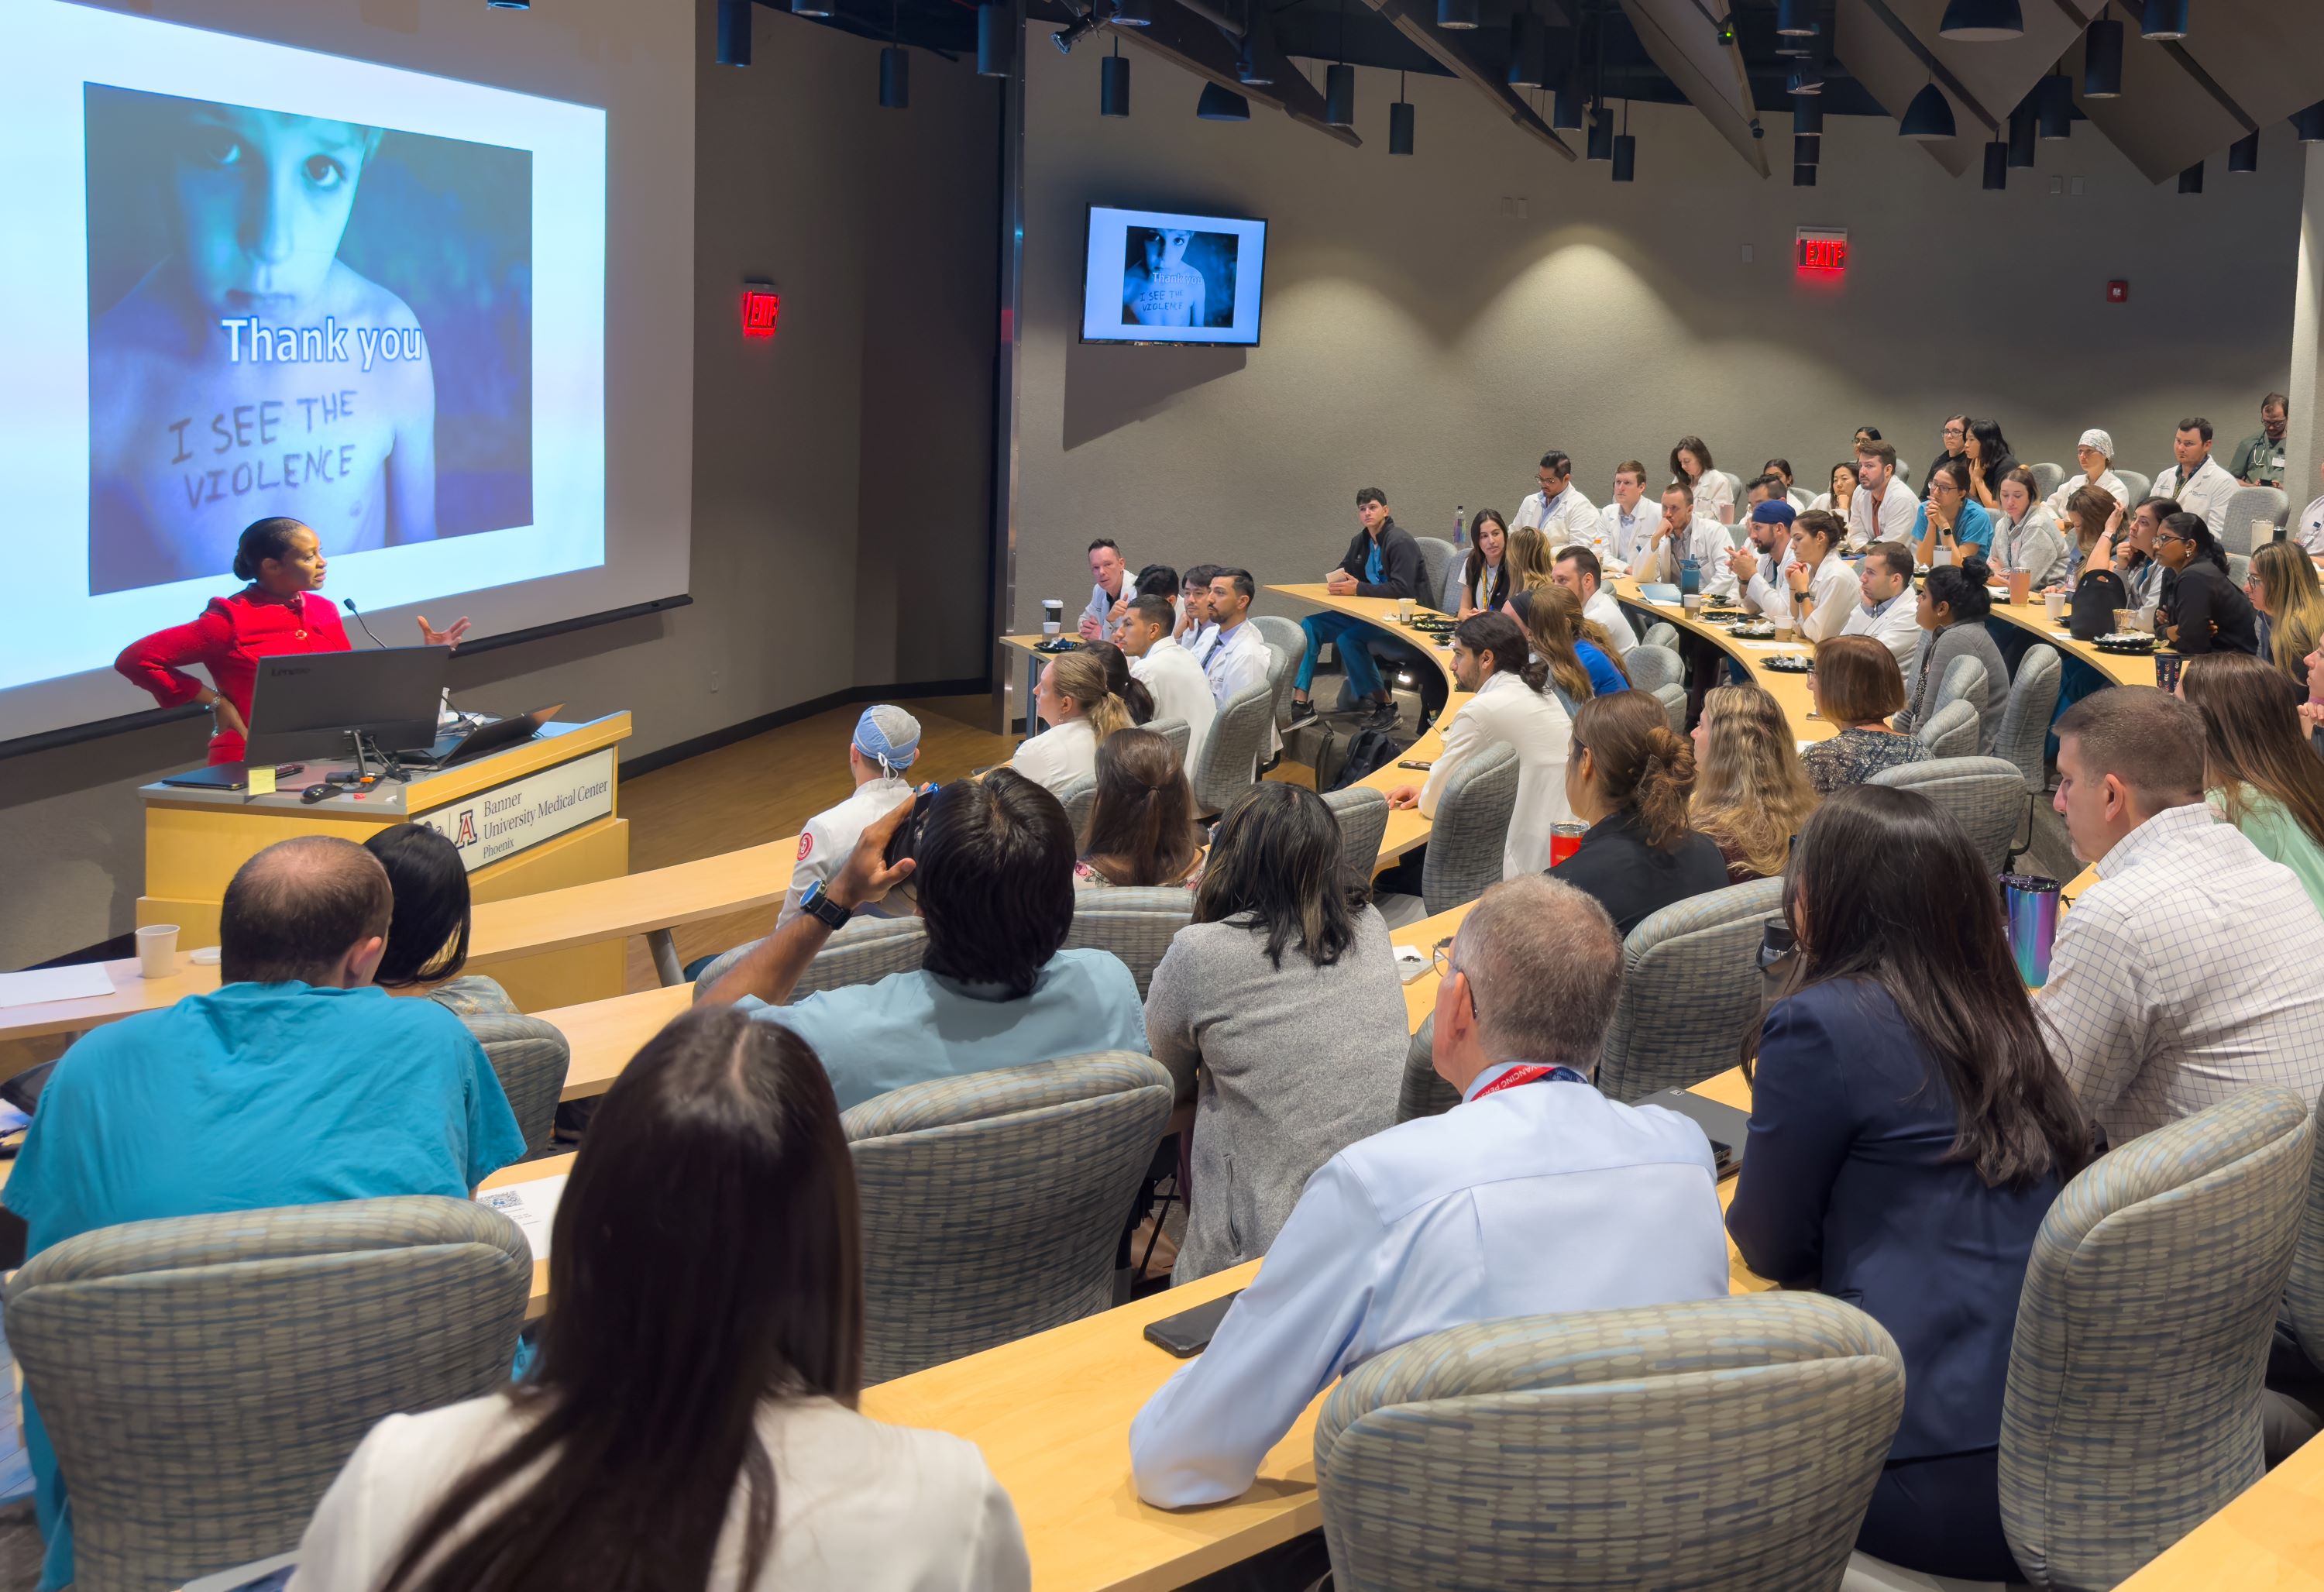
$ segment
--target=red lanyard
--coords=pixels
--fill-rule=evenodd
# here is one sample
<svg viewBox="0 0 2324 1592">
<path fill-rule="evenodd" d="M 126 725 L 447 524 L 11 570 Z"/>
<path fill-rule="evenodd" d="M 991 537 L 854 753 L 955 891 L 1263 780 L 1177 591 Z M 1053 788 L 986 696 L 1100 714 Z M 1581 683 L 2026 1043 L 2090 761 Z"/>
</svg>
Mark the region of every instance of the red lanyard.
<svg viewBox="0 0 2324 1592">
<path fill-rule="evenodd" d="M 1511 1068 L 1476 1093 L 1471 1100 L 1479 1100 L 1502 1090 L 1517 1087 L 1545 1080 L 1586 1083 L 1588 1079 L 1575 1070 L 1562 1064 L 1522 1064 Z"/>
</svg>

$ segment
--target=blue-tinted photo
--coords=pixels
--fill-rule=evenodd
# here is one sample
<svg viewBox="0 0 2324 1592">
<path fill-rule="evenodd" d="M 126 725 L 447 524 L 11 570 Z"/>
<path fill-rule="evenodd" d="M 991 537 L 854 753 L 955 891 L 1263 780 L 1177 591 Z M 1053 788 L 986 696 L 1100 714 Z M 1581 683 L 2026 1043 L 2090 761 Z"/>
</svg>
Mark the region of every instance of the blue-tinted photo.
<svg viewBox="0 0 2324 1592">
<path fill-rule="evenodd" d="M 1130 225 L 1126 231 L 1121 323 L 1126 326 L 1227 327 L 1233 324 L 1240 238 L 1232 234 L 1180 228 Z"/>
<path fill-rule="evenodd" d="M 531 523 L 531 153 L 413 132 L 86 84 L 91 466 L 88 588 L 92 594 L 228 573 L 239 530 L 260 517 L 287 514 L 314 527 L 326 557 Z"/>
</svg>

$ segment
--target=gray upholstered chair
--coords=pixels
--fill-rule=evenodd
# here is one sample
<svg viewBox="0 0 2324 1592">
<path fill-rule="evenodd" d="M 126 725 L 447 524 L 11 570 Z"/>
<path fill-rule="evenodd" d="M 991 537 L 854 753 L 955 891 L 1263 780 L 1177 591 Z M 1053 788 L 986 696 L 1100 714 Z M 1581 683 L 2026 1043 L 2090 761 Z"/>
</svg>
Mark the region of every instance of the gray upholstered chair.
<svg viewBox="0 0 2324 1592">
<path fill-rule="evenodd" d="M 1784 885 L 1778 878 L 1731 886 L 1674 903 L 1647 916 L 1625 938 L 1624 979 L 1594 1079 L 1600 1090 L 1610 1100 L 1629 1102 L 1667 1088 L 1689 1086 L 1737 1066 L 1742 1042 L 1761 1014 L 1764 980 L 1757 961 L 1765 923 L 1781 914 Z"/>
<path fill-rule="evenodd" d="M 1665 684 L 1654 688 L 1651 694 L 1664 708 L 1666 720 L 1673 732 L 1683 736 L 1686 734 L 1687 695 L 1683 686 L 1674 684 Z"/>
<path fill-rule="evenodd" d="M 2136 471 L 2116 467 L 2114 472 L 2126 489 L 2128 504 L 2134 505 L 2151 494 L 2152 478 Z"/>
<path fill-rule="evenodd" d="M 1269 640 L 1267 644 L 1268 658 L 1266 678 L 1271 689 L 1270 708 L 1270 723 L 1286 716 L 1289 695 L 1296 676 L 1296 655 Z"/>
<path fill-rule="evenodd" d="M 2315 1155 L 2293 1260 L 2290 1274 L 2282 1313 L 2311 1363 L 2324 1361 L 2324 1153 Z"/>
<path fill-rule="evenodd" d="M 2017 666 L 1997 735 L 1995 755 L 2007 759 L 2017 768 L 2028 794 L 2038 795 L 2048 788 L 2044 747 L 2062 681 L 2060 653 L 2049 644 L 2037 642 L 2028 647 Z"/>
<path fill-rule="evenodd" d="M 1445 565 L 1440 583 L 1436 589 L 1435 606 L 1443 612 L 1456 615 L 1460 612 L 1466 584 L 1469 553 L 1456 545 L 1453 557 Z"/>
<path fill-rule="evenodd" d="M 1250 618 L 1264 640 L 1282 649 L 1288 658 L 1295 671 L 1304 658 L 1306 647 L 1306 632 L 1296 621 L 1278 615 L 1254 615 Z"/>
<path fill-rule="evenodd" d="M 2237 488 L 2227 499 L 2220 539 L 2227 553 L 2249 556 L 2264 541 L 2275 539 L 2288 522 L 2292 506 L 2285 492 L 2274 487 L 2260 486 Z M 2253 526 L 2255 521 L 2268 521 L 2273 529 L 2262 538 L 2254 538 Z"/>
<path fill-rule="evenodd" d="M 2024 779 L 2015 765 L 1999 757 L 1939 756 L 1924 761 L 1886 768 L 1868 777 L 1865 783 L 1914 790 L 1950 814 L 1969 835 L 1987 870 L 1997 874 L 2006 869 L 2024 809 Z"/>
<path fill-rule="evenodd" d="M 1435 1072 L 1433 1063 L 1434 1013 L 1430 1014 L 1412 1035 L 1401 1081 L 1396 1119 L 1397 1124 L 1421 1117 L 1442 1114 L 1461 1102 L 1461 1094 Z"/>
<path fill-rule="evenodd" d="M 1746 493 L 1743 479 L 1736 473 L 1721 469 L 1715 472 L 1728 482 L 1730 491 L 1731 500 L 1737 510 L 1738 520 L 1745 517 L 1744 501 Z"/>
<path fill-rule="evenodd" d="M 556 1111 L 570 1063 L 570 1044 L 561 1031 L 540 1018 L 513 1013 L 489 1013 L 465 1017 L 461 1020 L 484 1050 L 524 1138 L 529 1159 L 548 1153 L 552 1146 Z"/>
<path fill-rule="evenodd" d="M 1664 648 L 1675 653 L 1680 649 L 1680 637 L 1678 630 L 1665 620 L 1655 620 L 1646 630 L 1641 639 L 1641 644 Z"/>
<path fill-rule="evenodd" d="M 1722 1592 L 1787 1592 L 1837 1586 L 1902 1413 L 1905 1368 L 1894 1341 L 1875 1320 L 1840 1300 L 1803 1292 L 1482 1321 L 1429 1335 L 1376 1356 L 1345 1376 L 1327 1400 L 1314 1431 L 1315 1473 L 1335 1586 L 1344 1592 L 1425 1587 L 1717 1587 Z"/>
<path fill-rule="evenodd" d="M 2048 1210 L 2036 1238 L 2020 1303 L 2005 1396 L 1999 1459 L 2001 1513 L 2018 1565 L 2039 1588 L 2111 1588 L 2259 1478 L 2264 1469 L 2261 1394 L 2264 1359 L 2307 1204 L 2315 1131 L 2312 1100 L 2287 1090 L 2255 1090 L 2121 1146 L 2074 1179 Z"/>
<path fill-rule="evenodd" d="M 2035 496 L 2037 500 L 2046 500 L 2065 481 L 2066 472 L 2060 465 L 2043 462 L 2033 464 L 2028 467 L 2035 481 Z"/>
<path fill-rule="evenodd" d="M 893 917 L 859 916 L 829 937 L 825 945 L 809 962 L 792 992 L 794 999 L 824 989 L 877 981 L 893 973 L 919 968 L 925 950 L 926 930 L 916 915 Z M 754 941 L 724 952 L 706 965 L 694 982 L 697 1000 L 737 962 L 763 941 Z"/>
<path fill-rule="evenodd" d="M 1383 894 L 1375 902 L 1391 926 L 1403 926 L 1472 900 L 1503 878 L 1508 832 L 1515 812 L 1519 770 L 1517 755 L 1508 743 L 1496 743 L 1461 767 L 1447 781 L 1438 798 L 1422 870 L 1422 897 Z"/>
<path fill-rule="evenodd" d="M 1978 709 L 1967 700 L 1958 699 L 1947 703 L 1917 726 L 1916 734 L 1935 758 L 1965 758 L 1976 756 L 1980 722 Z"/>
<path fill-rule="evenodd" d="M 1271 681 L 1251 685 L 1230 698 L 1214 719 L 1212 729 L 1188 772 L 1197 808 L 1205 814 L 1218 814 L 1255 780 L 1258 761 L 1266 754 L 1275 720 L 1275 687 Z"/>
<path fill-rule="evenodd" d="M 1368 888 L 1382 847 L 1390 811 L 1384 793 L 1375 787 L 1358 785 L 1323 794 L 1323 799 L 1337 819 L 1342 835 L 1344 864 L 1352 882 Z"/>
<path fill-rule="evenodd" d="M 1086 829 L 1095 794 L 1095 778 L 1093 774 L 1070 777 L 1052 792 L 1063 806 L 1078 845 Z"/>
<path fill-rule="evenodd" d="M 1415 538 L 1423 564 L 1420 591 L 1424 603 L 1433 595 L 1440 607 L 1448 577 L 1457 582 L 1458 575 L 1451 573 L 1462 568 L 1464 556 L 1453 544 L 1438 538 L 1422 536 Z M 1457 597 L 1454 603 L 1443 612 L 1458 612 Z"/>
<path fill-rule="evenodd" d="M 1123 1052 L 1101 1052 L 918 1083 L 873 1098 L 844 1113 L 860 1190 L 864 1267 L 864 1382 L 874 1384 L 1105 1310 L 1117 1302 L 1116 1255 L 1135 1197 L 1172 1113 L 1171 1074 L 1151 1057 Z"/>
<path fill-rule="evenodd" d="M 506 1217 L 467 1200 L 411 1196 L 144 1221 L 97 1229 L 46 1249 L 16 1272 L 5 1289 L 8 1337 L 71 1490 L 78 1587 L 88 1592 L 151 1591 L 294 1549 L 317 1503 L 367 1431 L 388 1414 L 429 1409 L 505 1387 L 530 1287 L 534 1262 L 523 1233 Z"/>
<path fill-rule="evenodd" d="M 1107 950 L 1123 962 L 1133 976 L 1141 999 L 1147 992 L 1153 972 L 1175 935 L 1190 919 L 1194 892 L 1178 885 L 1112 888 L 1076 891 L 1074 917 L 1064 947 Z"/>
<path fill-rule="evenodd" d="M 1169 717 L 1152 720 L 1144 728 L 1162 736 L 1171 746 L 1183 769 L 1190 745 L 1191 731 L 1189 724 L 1183 719 Z"/>
<path fill-rule="evenodd" d="M 1632 687 L 1651 693 L 1665 685 L 1684 686 L 1684 666 L 1680 655 L 1674 649 L 1663 646 L 1641 642 L 1622 658 Z"/>
<path fill-rule="evenodd" d="M 2243 586 L 2248 576 L 2251 561 L 2249 555 L 2230 552 L 2227 557 L 2228 576 L 2232 584 L 2239 587 Z"/>
<path fill-rule="evenodd" d="M 1987 702 L 1988 691 L 2006 684 L 1988 681 L 1984 663 L 1979 658 L 1964 654 L 1951 658 L 1940 679 L 1927 711 L 1933 714 L 1953 701 L 1966 701 L 1981 713 Z"/>
</svg>

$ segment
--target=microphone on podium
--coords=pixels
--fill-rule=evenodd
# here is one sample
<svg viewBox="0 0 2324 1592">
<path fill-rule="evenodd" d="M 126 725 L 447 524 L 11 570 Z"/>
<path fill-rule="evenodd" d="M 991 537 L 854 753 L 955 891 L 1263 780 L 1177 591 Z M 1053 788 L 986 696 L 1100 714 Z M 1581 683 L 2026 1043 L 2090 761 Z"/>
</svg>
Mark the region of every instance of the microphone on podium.
<svg viewBox="0 0 2324 1592">
<path fill-rule="evenodd" d="M 364 633 L 377 646 L 384 649 L 384 644 L 370 630 L 367 623 L 352 598 L 343 598 L 343 605 L 349 613 L 355 618 Z"/>
</svg>

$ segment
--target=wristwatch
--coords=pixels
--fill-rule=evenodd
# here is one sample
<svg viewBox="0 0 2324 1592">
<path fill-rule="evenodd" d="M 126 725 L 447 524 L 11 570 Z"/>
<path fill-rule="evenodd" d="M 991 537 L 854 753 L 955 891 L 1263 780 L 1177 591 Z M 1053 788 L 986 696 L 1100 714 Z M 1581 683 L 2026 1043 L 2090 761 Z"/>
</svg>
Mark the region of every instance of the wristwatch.
<svg viewBox="0 0 2324 1592">
<path fill-rule="evenodd" d="M 830 899 L 824 880 L 817 879 L 800 900 L 800 911 L 815 917 L 831 930 L 835 931 L 844 926 L 850 920 L 852 915 L 849 909 Z"/>
</svg>

